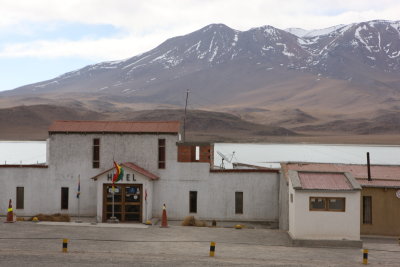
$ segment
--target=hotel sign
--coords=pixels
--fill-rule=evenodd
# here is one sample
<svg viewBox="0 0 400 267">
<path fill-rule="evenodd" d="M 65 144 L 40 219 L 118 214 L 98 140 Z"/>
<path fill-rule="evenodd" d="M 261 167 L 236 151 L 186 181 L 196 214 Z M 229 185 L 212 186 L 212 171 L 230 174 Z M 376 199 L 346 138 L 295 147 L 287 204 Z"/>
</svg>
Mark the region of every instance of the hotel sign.
<svg viewBox="0 0 400 267">
<path fill-rule="evenodd" d="M 126 173 L 128 174 L 125 174 L 123 178 L 120 180 L 121 182 L 125 181 L 129 182 L 130 181 L 136 181 L 135 176 L 132 172 L 132 174 Z M 107 179 L 108 181 L 112 181 L 112 180 L 114 173 L 108 173 L 107 175 Z"/>
</svg>

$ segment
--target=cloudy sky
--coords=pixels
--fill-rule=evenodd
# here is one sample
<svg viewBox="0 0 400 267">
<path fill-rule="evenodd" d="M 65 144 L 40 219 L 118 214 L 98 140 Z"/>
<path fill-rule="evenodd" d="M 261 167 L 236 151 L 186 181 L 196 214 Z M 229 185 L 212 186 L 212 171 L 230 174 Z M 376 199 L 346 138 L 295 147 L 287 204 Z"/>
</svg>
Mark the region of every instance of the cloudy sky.
<svg viewBox="0 0 400 267">
<path fill-rule="evenodd" d="M 318 29 L 336 25 L 377 19 L 400 20 L 400 0 L 394 0 L 233 0 L 70 0 L 66 1 L 56 0 L 0 0 L 0 90 L 12 89 L 23 85 L 48 79 L 86 65 L 103 61 L 128 58 L 153 48 L 168 38 L 189 33 L 212 23 L 223 23 L 232 28 L 239 30 L 247 30 L 253 27 L 268 25 L 283 29 L 290 27 L 297 27 L 307 29 Z"/>
</svg>

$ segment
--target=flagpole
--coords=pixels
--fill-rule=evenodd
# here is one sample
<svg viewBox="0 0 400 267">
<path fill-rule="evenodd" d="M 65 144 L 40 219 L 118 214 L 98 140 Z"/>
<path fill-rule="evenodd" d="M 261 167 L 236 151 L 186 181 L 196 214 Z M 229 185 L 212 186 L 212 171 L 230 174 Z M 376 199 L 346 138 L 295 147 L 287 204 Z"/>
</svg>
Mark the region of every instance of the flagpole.
<svg viewBox="0 0 400 267">
<path fill-rule="evenodd" d="M 144 190 L 145 200 L 145 219 L 146 223 L 148 219 L 147 212 L 147 203 L 148 205 L 147 200 L 147 189 Z"/>
<path fill-rule="evenodd" d="M 115 200 L 115 182 L 119 180 L 118 178 L 120 174 L 120 169 L 121 169 L 119 165 L 114 161 L 114 165 L 116 169 L 116 172 L 113 177 L 112 184 L 112 216 L 106 221 L 109 223 L 119 223 L 119 221 L 115 216 L 114 212 Z M 122 171 L 122 176 L 123 174 L 123 169 Z"/>
<path fill-rule="evenodd" d="M 78 199 L 78 221 L 75 222 L 81 222 L 80 217 L 80 196 Z"/>
<path fill-rule="evenodd" d="M 114 203 L 115 187 L 113 183 L 112 188 L 112 216 L 106 221 L 109 223 L 119 223 L 119 222 L 118 218 L 115 217 L 114 212 Z"/>
<path fill-rule="evenodd" d="M 112 188 L 112 217 L 110 218 L 114 219 L 115 218 L 114 213 L 114 202 L 115 188 L 113 183 Z"/>
<path fill-rule="evenodd" d="M 80 173 L 78 176 L 78 190 L 77 194 L 78 198 L 78 221 L 77 219 L 76 223 L 81 223 L 82 221 L 80 219 Z"/>
</svg>

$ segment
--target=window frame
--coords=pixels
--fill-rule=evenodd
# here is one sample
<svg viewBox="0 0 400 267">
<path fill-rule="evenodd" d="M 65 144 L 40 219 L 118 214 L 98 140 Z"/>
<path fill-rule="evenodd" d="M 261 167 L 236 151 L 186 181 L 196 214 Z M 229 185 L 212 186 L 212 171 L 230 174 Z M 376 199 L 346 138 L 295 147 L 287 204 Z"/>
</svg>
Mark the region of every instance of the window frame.
<svg viewBox="0 0 400 267">
<path fill-rule="evenodd" d="M 243 214 L 244 207 L 243 203 L 244 205 L 243 191 L 236 191 L 235 194 L 235 214 Z"/>
<path fill-rule="evenodd" d="M 165 169 L 166 167 L 166 139 L 164 138 L 159 138 L 158 141 L 158 168 L 161 169 Z"/>
<path fill-rule="evenodd" d="M 99 168 L 100 168 L 100 138 L 93 138 L 92 156 L 92 168 L 96 169 Z"/>
<path fill-rule="evenodd" d="M 69 208 L 69 187 L 61 187 L 61 210 L 68 210 Z"/>
<path fill-rule="evenodd" d="M 24 209 L 24 187 L 16 187 L 16 209 Z"/>
<path fill-rule="evenodd" d="M 323 197 L 317 196 L 319 197 L 314 196 L 310 196 L 309 199 L 309 211 L 319 211 L 338 212 L 345 212 L 346 210 L 346 198 L 344 197 Z M 329 201 L 332 199 L 334 199 L 339 200 L 337 199 L 343 200 L 343 208 L 341 209 L 333 209 L 329 208 Z M 324 201 L 324 208 L 312 208 L 311 203 L 312 203 L 311 199 L 323 199 Z"/>
<path fill-rule="evenodd" d="M 197 213 L 197 198 L 198 194 L 197 193 L 199 192 L 195 191 L 189 191 L 189 213 Z"/>
</svg>

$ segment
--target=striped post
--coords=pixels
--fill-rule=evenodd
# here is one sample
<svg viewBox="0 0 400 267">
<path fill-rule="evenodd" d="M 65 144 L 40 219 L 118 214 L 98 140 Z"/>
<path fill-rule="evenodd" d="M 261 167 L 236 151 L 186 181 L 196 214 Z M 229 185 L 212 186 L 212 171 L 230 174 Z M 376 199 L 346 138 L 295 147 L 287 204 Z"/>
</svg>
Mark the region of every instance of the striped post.
<svg viewBox="0 0 400 267">
<path fill-rule="evenodd" d="M 216 243 L 212 241 L 210 244 L 210 252 L 209 256 L 212 257 L 214 257 L 215 251 L 215 245 Z"/>
<path fill-rule="evenodd" d="M 63 239 L 62 252 L 66 252 L 64 253 L 68 252 L 68 239 Z"/>
<path fill-rule="evenodd" d="M 363 249 L 363 264 L 368 264 L 368 249 Z"/>
</svg>

